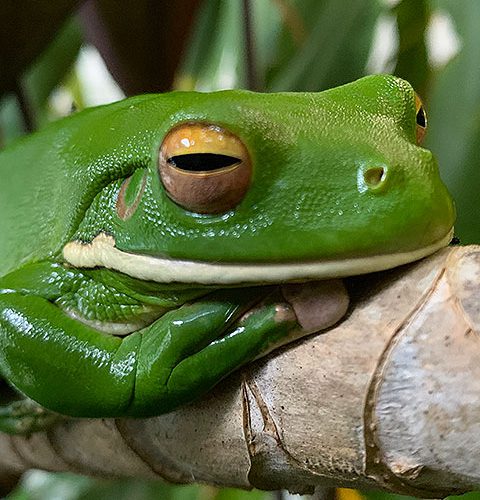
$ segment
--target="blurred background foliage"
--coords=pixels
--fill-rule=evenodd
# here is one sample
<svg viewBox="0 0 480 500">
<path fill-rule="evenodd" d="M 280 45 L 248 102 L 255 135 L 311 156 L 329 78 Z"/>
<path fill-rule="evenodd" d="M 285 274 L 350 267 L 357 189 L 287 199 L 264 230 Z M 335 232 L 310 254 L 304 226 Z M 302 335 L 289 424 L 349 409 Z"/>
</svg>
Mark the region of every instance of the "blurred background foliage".
<svg viewBox="0 0 480 500">
<path fill-rule="evenodd" d="M 426 144 L 437 155 L 442 175 L 456 199 L 458 217 L 456 232 L 462 243 L 480 243 L 480 0 L 206 0 L 136 0 L 58 0 L 54 1 L 3 0 L 0 4 L 0 145 L 4 147 L 13 140 L 54 120 L 88 106 L 110 102 L 132 94 L 180 89 L 205 91 L 239 87 L 262 91 L 316 91 L 342 84 L 370 73 L 392 73 L 409 80 L 421 95 L 427 108 L 429 127 Z M 57 475 L 35 472 L 25 477 L 18 488 L 8 498 L 20 499 L 149 498 L 184 499 L 277 499 L 280 494 L 218 490 L 203 486 L 176 487 L 137 481 L 108 482 L 64 474 Z M 359 498 L 354 491 L 339 490 L 329 495 L 345 500 Z M 379 492 L 362 494 L 375 500 L 385 499 L 389 496 Z"/>
</svg>

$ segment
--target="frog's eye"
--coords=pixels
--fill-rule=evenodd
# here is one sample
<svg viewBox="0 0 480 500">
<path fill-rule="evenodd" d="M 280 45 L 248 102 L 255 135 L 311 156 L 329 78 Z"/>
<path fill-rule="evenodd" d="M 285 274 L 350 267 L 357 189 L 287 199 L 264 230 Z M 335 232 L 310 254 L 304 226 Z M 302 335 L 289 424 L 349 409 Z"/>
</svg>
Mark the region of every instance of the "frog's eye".
<svg viewBox="0 0 480 500">
<path fill-rule="evenodd" d="M 172 129 L 166 136 L 160 148 L 159 161 L 159 171 L 162 182 L 170 198 L 185 209 L 194 212 L 208 214 L 222 213 L 235 207 L 244 197 L 249 187 L 252 172 L 250 156 L 243 142 L 234 134 L 216 125 L 203 123 L 186 123 Z"/>
<path fill-rule="evenodd" d="M 421 100 L 419 96 L 415 93 L 416 115 L 416 138 L 417 144 L 421 144 L 426 133 L 427 125 L 427 118 L 425 109 Z"/>
</svg>

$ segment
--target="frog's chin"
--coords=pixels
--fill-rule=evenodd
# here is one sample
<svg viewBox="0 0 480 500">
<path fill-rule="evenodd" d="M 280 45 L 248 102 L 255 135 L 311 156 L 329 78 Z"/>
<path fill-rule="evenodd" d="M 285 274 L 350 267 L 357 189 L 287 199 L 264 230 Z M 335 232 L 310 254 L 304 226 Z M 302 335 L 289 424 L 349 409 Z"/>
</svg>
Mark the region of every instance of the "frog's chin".
<svg viewBox="0 0 480 500">
<path fill-rule="evenodd" d="M 179 283 L 232 286 L 246 284 L 263 284 L 336 278 L 364 274 L 384 270 L 415 261 L 433 253 L 439 249 L 448 245 L 453 235 L 453 227 L 448 234 L 433 244 L 411 251 L 335 260 L 281 263 L 211 263 L 195 261 L 169 259 L 125 252 L 115 247 L 115 239 L 111 236 L 102 232 L 89 243 L 74 241 L 70 242 L 64 247 L 63 254 L 67 263 L 78 268 L 104 267 L 118 271 L 135 278 L 163 283 Z"/>
</svg>

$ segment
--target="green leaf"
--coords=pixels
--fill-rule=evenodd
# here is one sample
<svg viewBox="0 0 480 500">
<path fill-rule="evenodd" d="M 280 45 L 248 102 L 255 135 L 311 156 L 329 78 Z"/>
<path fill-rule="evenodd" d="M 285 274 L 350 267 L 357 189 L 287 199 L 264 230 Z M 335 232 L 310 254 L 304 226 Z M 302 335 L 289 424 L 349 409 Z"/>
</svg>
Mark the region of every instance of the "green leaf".
<svg viewBox="0 0 480 500">
<path fill-rule="evenodd" d="M 3 97 L 0 101 L 0 148 L 2 148 L 17 138 L 20 137 L 26 133 L 22 114 L 20 110 L 18 102 L 14 94 L 10 94 Z"/>
<path fill-rule="evenodd" d="M 270 492 L 261 491 L 259 490 L 245 491 L 237 489 L 229 488 L 225 488 L 220 490 L 212 500 L 274 500 L 274 494 Z M 301 496 L 297 498 L 301 500 Z"/>
<path fill-rule="evenodd" d="M 278 59 L 277 68 L 273 67 L 267 85 L 268 90 L 275 91 L 296 90 L 315 91 L 339 85 L 363 76 L 370 49 L 375 24 L 383 7 L 375 0 L 298 0 L 291 3 L 293 11 L 291 15 L 300 20 L 304 27 L 303 40 L 295 40 L 291 25 L 286 18 L 278 50 Z"/>
<path fill-rule="evenodd" d="M 17 90 L 22 95 L 8 94 L 4 95 L 0 102 L 0 118 L 1 146 L 5 145 L 27 132 L 28 128 L 37 129 L 51 119 L 48 107 L 48 98 L 53 90 L 67 74 L 76 59 L 83 40 L 78 24 L 72 17 L 62 28 L 55 38 L 44 51 L 20 78 L 18 83 Z"/>
<path fill-rule="evenodd" d="M 227 2 L 220 0 L 210 0 L 203 3 L 185 58 L 176 81 L 176 88 L 187 90 L 195 89 L 207 91 L 224 88 L 245 87 L 246 81 L 246 75 L 243 13 L 241 0 L 231 0 Z"/>
<path fill-rule="evenodd" d="M 36 61 L 28 70 L 22 80 L 22 84 L 27 103 L 31 110 L 35 121 L 35 128 L 38 128 L 49 120 L 47 109 L 47 101 L 53 90 L 66 76 L 73 65 L 77 57 L 83 41 L 83 37 L 79 25 L 75 18 L 71 18 L 66 24 L 47 48 Z"/>
<path fill-rule="evenodd" d="M 439 161 L 442 176 L 456 200 L 457 214 L 456 233 L 463 244 L 480 243 L 480 79 L 480 33 L 478 20 L 480 19 L 480 2 L 476 0 L 437 0 L 434 5 L 443 9 L 451 15 L 462 42 L 462 48 L 458 55 L 443 68 L 435 77 L 428 105 L 429 129 L 426 144 L 436 155 Z"/>
<path fill-rule="evenodd" d="M 57 0 L 53 2 L 20 2 L 13 0 L 1 0 L 0 5 L 0 17 L 2 21 L 2 28 L 0 32 L 0 76 L 0 95 L 6 92 L 15 90 L 18 80 L 22 74 L 39 55 L 55 36 L 58 30 L 80 2 L 76 0 Z"/>
<path fill-rule="evenodd" d="M 390 493 L 378 490 L 369 490 L 367 491 L 360 491 L 361 496 L 367 500 L 416 500 L 418 498 Z M 480 492 L 474 492 L 467 493 L 459 496 L 449 496 L 444 499 L 446 500 L 480 500 Z"/>
<path fill-rule="evenodd" d="M 431 69 L 428 62 L 427 52 L 425 40 L 425 35 L 428 23 L 430 19 L 430 10 L 428 0 L 402 0 L 394 9 L 397 19 L 397 25 L 399 37 L 399 46 L 397 58 L 397 62 L 394 74 L 409 81 L 416 90 L 422 97 L 427 95 L 429 81 L 431 76 Z"/>
<path fill-rule="evenodd" d="M 250 0 L 252 19 L 252 59 L 260 88 L 267 91 L 290 90 L 318 90 L 338 85 L 363 76 L 370 49 L 374 27 L 382 8 L 378 0 Z M 211 0 L 204 3 L 177 82 L 177 88 L 188 89 L 212 90 L 220 88 L 246 87 L 248 82 L 246 74 L 247 56 L 245 45 L 245 16 L 242 0 L 225 1 Z"/>
<path fill-rule="evenodd" d="M 54 498 L 60 500 L 155 500 L 160 498 L 164 500 L 212 500 L 217 489 L 196 485 L 189 485 L 183 486 L 173 485 L 160 481 L 150 481 L 138 479 L 130 479 L 108 480 L 89 478 L 81 475 L 69 473 L 50 473 L 36 470 L 32 470 L 23 476 L 19 486 L 8 496 L 8 500 L 40 500 Z"/>
</svg>

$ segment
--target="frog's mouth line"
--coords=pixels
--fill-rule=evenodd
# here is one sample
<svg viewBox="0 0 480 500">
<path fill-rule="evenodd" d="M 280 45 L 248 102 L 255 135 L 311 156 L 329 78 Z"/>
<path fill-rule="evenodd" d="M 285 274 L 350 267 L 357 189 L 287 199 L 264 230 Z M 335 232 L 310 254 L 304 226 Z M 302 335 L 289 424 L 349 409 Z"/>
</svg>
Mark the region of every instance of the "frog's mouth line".
<svg viewBox="0 0 480 500">
<path fill-rule="evenodd" d="M 344 277 L 385 270 L 423 258 L 448 245 L 453 235 L 453 227 L 446 236 L 431 245 L 411 251 L 339 260 L 281 263 L 210 263 L 198 261 L 176 260 L 123 252 L 115 247 L 115 238 L 102 232 L 89 243 L 74 241 L 70 242 L 64 247 L 63 254 L 66 261 L 73 266 L 79 268 L 103 267 L 118 271 L 135 278 L 163 283 L 180 283 L 212 285 L 269 284 L 290 281 L 302 281 Z"/>
</svg>

